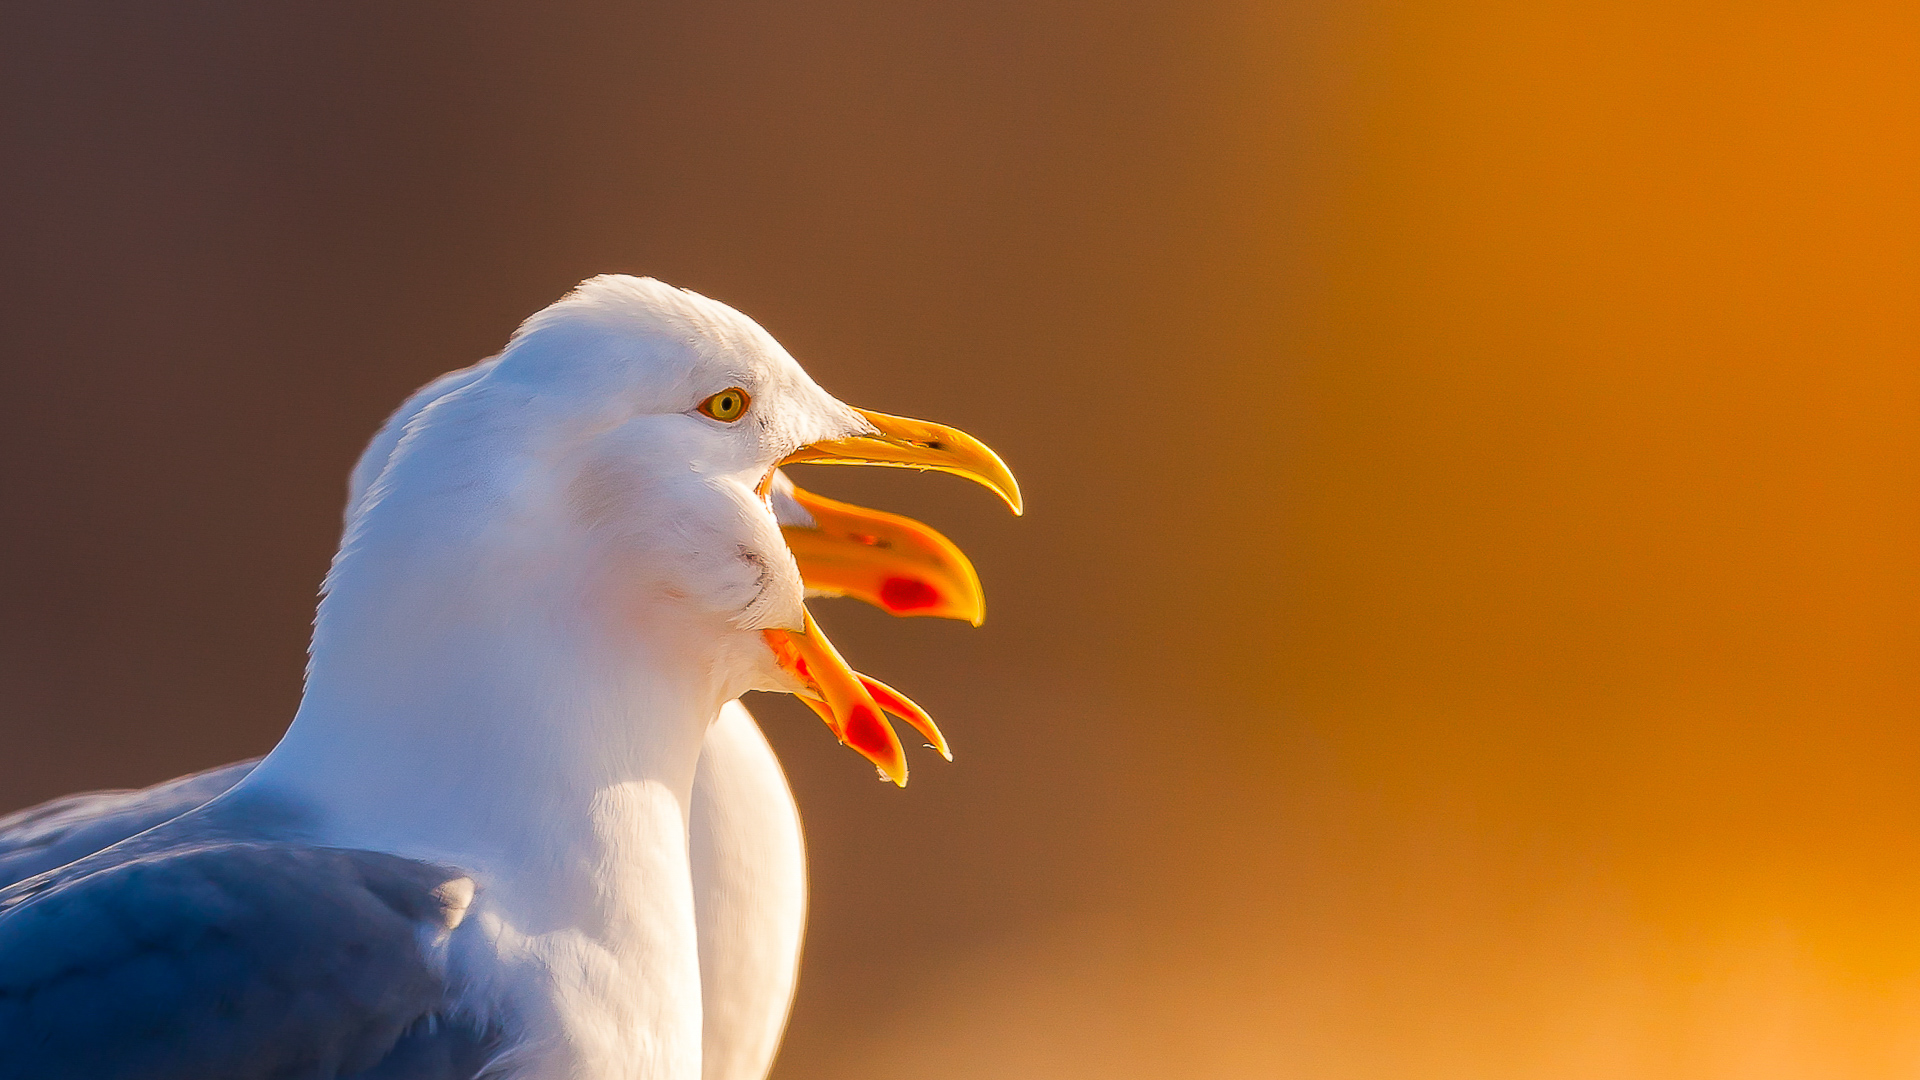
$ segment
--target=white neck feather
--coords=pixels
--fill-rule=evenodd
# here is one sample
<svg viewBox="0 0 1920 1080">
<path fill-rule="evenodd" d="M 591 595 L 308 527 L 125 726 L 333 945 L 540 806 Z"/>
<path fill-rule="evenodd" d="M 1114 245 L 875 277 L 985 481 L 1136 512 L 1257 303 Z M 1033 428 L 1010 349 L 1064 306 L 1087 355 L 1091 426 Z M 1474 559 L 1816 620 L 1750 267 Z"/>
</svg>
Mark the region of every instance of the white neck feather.
<svg viewBox="0 0 1920 1080">
<path fill-rule="evenodd" d="M 702 738 L 722 705 L 748 687 L 725 659 L 729 642 L 725 623 L 623 584 L 627 567 L 603 539 L 553 502 L 566 499 L 532 449 L 506 433 L 465 426 L 461 437 L 403 443 L 337 555 L 316 625 L 306 696 L 287 735 L 244 785 L 250 791 L 294 804 L 313 842 L 378 850 L 450 864 L 472 873 L 480 888 L 473 911 L 486 926 L 480 955 L 455 961 L 478 994 L 513 1012 L 554 1063 L 525 1074 L 698 1076 L 699 984 L 687 849 L 687 815 Z"/>
</svg>

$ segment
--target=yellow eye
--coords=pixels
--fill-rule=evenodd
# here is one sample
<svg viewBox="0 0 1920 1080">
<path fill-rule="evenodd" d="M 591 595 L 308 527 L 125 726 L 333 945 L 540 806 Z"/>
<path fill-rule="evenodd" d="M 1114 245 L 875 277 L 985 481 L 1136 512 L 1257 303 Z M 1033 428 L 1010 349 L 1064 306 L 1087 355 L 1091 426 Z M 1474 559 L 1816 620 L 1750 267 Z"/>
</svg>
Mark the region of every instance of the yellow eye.
<svg viewBox="0 0 1920 1080">
<path fill-rule="evenodd" d="M 717 420 L 730 423 L 738 420 L 745 414 L 750 402 L 750 398 L 746 391 L 738 387 L 733 387 L 712 395 L 697 406 L 702 413 Z"/>
</svg>

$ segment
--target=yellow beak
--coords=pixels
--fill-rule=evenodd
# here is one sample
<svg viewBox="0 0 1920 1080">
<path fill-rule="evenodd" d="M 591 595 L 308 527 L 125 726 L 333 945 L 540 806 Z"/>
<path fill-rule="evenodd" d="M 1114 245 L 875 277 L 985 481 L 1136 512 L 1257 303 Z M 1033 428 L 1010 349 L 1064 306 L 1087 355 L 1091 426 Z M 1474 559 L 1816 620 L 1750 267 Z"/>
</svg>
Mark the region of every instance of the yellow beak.
<svg viewBox="0 0 1920 1080">
<path fill-rule="evenodd" d="M 814 525 L 786 525 L 781 529 L 810 593 L 854 597 L 896 616 L 927 616 L 958 619 L 979 626 L 984 618 L 984 596 L 975 568 L 955 544 L 941 533 L 911 518 L 839 502 L 793 487 L 787 493 L 812 518 Z"/>
<path fill-rule="evenodd" d="M 897 615 L 940 615 L 979 624 L 984 614 L 983 593 L 970 561 L 944 535 L 911 519 L 829 500 L 795 488 L 791 495 L 813 517 L 816 527 L 788 526 L 782 529 L 809 589 L 859 598 Z M 884 778 L 904 787 L 908 773 L 904 750 L 885 714 L 892 713 L 919 731 L 943 757 L 952 760 L 946 741 L 925 711 L 893 688 L 852 670 L 808 613 L 800 632 L 772 629 L 762 631 L 780 666 L 799 684 L 799 695 L 839 739 L 874 763 Z M 928 422 L 862 411 L 873 432 L 803 447 L 780 463 L 880 465 L 946 472 L 976 481 L 996 492 L 1017 515 L 1023 510 L 1019 486 L 998 455 L 965 432 Z"/>
<path fill-rule="evenodd" d="M 998 493 L 1016 515 L 1023 513 L 1023 503 L 1018 484 L 999 456 L 974 437 L 945 425 L 862 410 L 855 410 L 875 429 L 872 433 L 810 444 L 785 458 L 780 465 L 801 463 L 887 466 L 946 472 L 975 481 Z"/>
</svg>

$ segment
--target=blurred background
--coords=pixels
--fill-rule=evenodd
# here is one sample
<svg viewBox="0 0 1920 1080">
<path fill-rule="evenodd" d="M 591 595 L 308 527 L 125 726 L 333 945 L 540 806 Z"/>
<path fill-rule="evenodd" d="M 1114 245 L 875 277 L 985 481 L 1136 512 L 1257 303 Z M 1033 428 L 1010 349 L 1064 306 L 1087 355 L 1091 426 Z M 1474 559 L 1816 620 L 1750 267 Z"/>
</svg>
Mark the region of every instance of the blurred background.
<svg viewBox="0 0 1920 1080">
<path fill-rule="evenodd" d="M 952 767 L 920 754 L 906 791 L 888 789 L 790 699 L 750 700 L 788 767 L 810 832 L 815 890 L 809 946 L 779 1078 L 1876 1078 L 1920 1075 L 1920 317 L 1920 9 L 1910 3 L 1089 0 L 664 4 L 592 2 L 70 3 L 0 9 L 0 777 L 6 808 L 86 787 L 143 784 L 268 749 L 295 709 L 314 595 L 334 544 L 347 467 L 383 417 L 418 383 L 496 351 L 519 320 L 594 272 L 650 273 L 741 307 L 848 402 L 962 425 L 1003 452 L 1028 490 L 1024 521 L 958 481 L 877 470 L 808 470 L 803 485 L 936 523 L 974 556 L 989 590 L 987 625 L 899 624 L 841 601 L 815 607 L 849 659 L 928 704 L 957 744 Z"/>
</svg>

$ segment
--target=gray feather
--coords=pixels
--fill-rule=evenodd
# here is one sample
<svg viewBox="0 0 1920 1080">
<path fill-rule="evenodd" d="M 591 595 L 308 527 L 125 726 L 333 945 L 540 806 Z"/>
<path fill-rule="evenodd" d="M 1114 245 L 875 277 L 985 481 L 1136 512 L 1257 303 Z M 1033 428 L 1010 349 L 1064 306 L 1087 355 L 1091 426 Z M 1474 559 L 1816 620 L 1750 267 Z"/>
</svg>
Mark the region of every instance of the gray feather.
<svg viewBox="0 0 1920 1080">
<path fill-rule="evenodd" d="M 167 813 L 239 778 L 251 762 L 141 792 L 86 795 L 8 817 L 0 834 L 0 859 L 34 851 L 44 860 L 130 830 L 130 838 L 0 889 L 0 1080 L 347 1080 L 472 1080 L 495 1048 L 492 1036 L 448 1015 L 448 986 L 425 945 L 458 924 L 472 895 L 472 882 L 460 871 L 376 852 L 326 848 L 256 837 L 269 814 L 231 798 L 206 809 Z M 142 831 L 139 824 L 156 815 L 166 822 Z"/>
</svg>

